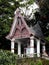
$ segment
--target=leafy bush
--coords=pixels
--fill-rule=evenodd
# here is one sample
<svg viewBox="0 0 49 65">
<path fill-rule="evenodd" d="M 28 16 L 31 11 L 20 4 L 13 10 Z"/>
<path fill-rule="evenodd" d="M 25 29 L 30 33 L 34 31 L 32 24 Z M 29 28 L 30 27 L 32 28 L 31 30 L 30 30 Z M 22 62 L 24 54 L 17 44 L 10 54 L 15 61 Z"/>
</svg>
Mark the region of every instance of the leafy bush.
<svg viewBox="0 0 49 65">
<path fill-rule="evenodd" d="M 36 64 L 37 65 L 43 65 L 41 60 L 38 60 Z"/>
<path fill-rule="evenodd" d="M 42 59 L 38 58 L 17 58 L 17 55 L 13 54 L 9 51 L 0 50 L 0 65 L 49 65 L 49 60 Z"/>
<path fill-rule="evenodd" d="M 42 64 L 45 65 L 49 65 L 49 60 L 43 59 L 42 60 Z"/>
<path fill-rule="evenodd" d="M 35 65 L 35 62 L 32 61 L 30 64 L 31 65 Z"/>
<path fill-rule="evenodd" d="M 6 51 L 0 50 L 0 65 L 16 65 L 17 64 L 16 59 L 16 55 L 11 53 L 9 52 L 11 51 Z"/>
</svg>

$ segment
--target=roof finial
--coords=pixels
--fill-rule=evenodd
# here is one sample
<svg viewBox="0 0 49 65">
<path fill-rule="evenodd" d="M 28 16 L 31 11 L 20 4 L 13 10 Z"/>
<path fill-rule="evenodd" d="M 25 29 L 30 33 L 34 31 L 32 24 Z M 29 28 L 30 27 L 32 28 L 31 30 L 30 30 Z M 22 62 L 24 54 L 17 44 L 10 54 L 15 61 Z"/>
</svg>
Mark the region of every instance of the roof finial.
<svg viewBox="0 0 49 65">
<path fill-rule="evenodd" d="M 21 9 L 17 8 L 14 13 L 15 14 L 20 12 L 20 10 Z"/>
</svg>

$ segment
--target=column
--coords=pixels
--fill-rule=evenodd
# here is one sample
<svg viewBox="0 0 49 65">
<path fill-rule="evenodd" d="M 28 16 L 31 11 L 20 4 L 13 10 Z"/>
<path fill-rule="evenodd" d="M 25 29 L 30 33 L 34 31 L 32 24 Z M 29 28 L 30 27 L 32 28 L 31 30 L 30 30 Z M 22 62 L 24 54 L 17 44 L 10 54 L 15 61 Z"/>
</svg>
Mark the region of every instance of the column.
<svg viewBox="0 0 49 65">
<path fill-rule="evenodd" d="M 43 55 L 48 56 L 48 54 L 46 52 L 45 43 L 42 47 L 42 49 Z"/>
<path fill-rule="evenodd" d="M 14 53 L 14 39 L 12 39 L 11 42 L 11 52 Z"/>
<path fill-rule="evenodd" d="M 42 52 L 44 53 L 46 51 L 45 47 L 45 43 L 42 47 Z"/>
<path fill-rule="evenodd" d="M 34 36 L 30 37 L 30 56 L 33 57 L 34 57 Z"/>
<path fill-rule="evenodd" d="M 18 42 L 18 55 L 21 56 L 21 44 L 22 43 Z"/>
<path fill-rule="evenodd" d="M 37 39 L 37 57 L 40 57 L 40 39 Z"/>
</svg>

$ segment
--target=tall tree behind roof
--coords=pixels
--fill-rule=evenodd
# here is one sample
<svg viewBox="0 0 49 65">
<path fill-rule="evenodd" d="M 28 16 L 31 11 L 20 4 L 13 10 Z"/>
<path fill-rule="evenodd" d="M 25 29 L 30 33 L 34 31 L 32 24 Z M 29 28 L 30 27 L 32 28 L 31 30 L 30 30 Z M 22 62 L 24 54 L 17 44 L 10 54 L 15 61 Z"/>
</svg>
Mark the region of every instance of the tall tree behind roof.
<svg viewBox="0 0 49 65">
<path fill-rule="evenodd" d="M 46 36 L 46 39 L 49 40 L 49 0 L 36 0 L 38 3 L 40 9 L 40 13 L 42 17 L 42 26 L 40 27 L 42 27 L 44 32 Z"/>
<path fill-rule="evenodd" d="M 0 36 L 1 36 L 9 32 L 11 24 L 13 20 L 14 14 L 15 9 L 19 7 L 19 2 L 15 0 L 0 0 Z"/>
</svg>

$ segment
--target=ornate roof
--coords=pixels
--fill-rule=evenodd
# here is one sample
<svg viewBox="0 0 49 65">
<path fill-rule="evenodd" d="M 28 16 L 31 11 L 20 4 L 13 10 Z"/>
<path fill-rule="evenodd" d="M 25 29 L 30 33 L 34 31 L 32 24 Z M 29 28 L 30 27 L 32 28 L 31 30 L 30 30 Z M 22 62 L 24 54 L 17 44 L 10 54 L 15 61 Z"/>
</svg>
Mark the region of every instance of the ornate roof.
<svg viewBox="0 0 49 65">
<path fill-rule="evenodd" d="M 30 31 L 35 34 L 33 34 L 33 35 L 39 38 L 44 38 L 44 37 L 43 33 L 39 24 L 38 23 L 33 26 L 30 26 Z"/>
<path fill-rule="evenodd" d="M 6 38 L 11 40 L 13 38 L 17 39 L 24 38 L 29 38 L 31 34 L 31 32 L 27 24 L 26 23 L 26 22 L 23 17 L 20 13 L 19 9 L 18 8 L 15 12 L 15 15 L 12 27 L 11 28 L 9 35 L 6 36 Z"/>
<path fill-rule="evenodd" d="M 28 38 L 32 35 L 33 35 L 39 38 L 44 38 L 43 34 L 40 27 L 38 23 L 32 27 L 33 26 L 29 27 L 23 17 L 20 13 L 19 9 L 18 8 L 15 12 L 15 15 L 13 23 L 10 31 L 9 35 L 6 36 L 6 38 L 10 40 L 14 38 L 16 39 L 27 38 Z"/>
</svg>

